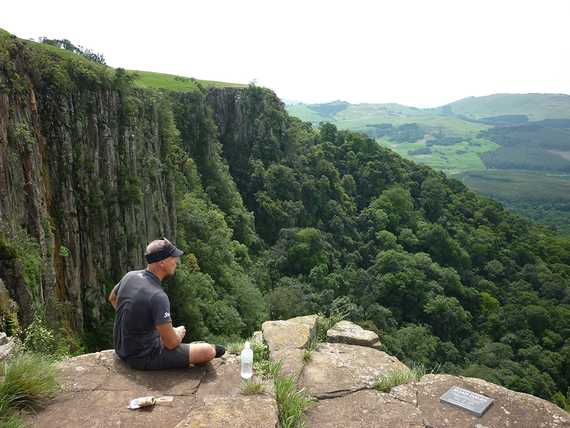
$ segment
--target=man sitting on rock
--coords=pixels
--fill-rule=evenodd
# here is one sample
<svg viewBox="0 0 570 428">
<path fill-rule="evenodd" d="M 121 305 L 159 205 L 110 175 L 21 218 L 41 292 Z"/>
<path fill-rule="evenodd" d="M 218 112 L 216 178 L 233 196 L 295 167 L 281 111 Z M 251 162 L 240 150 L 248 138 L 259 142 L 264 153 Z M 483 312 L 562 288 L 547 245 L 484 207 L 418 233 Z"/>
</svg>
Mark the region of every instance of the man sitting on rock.
<svg viewBox="0 0 570 428">
<path fill-rule="evenodd" d="M 173 327 L 170 312 L 169 298 L 161 286 L 161 280 L 173 275 L 183 252 L 166 239 L 152 241 L 147 247 L 145 255 L 148 264 L 145 270 L 129 271 L 113 289 L 108 297 L 116 312 L 114 331 L 114 348 L 118 356 L 134 369 L 149 370 L 187 367 L 193 364 L 204 363 L 224 354 L 225 350 L 222 346 L 200 342 L 188 344 L 181 342 L 187 332 L 184 326 Z"/>
</svg>

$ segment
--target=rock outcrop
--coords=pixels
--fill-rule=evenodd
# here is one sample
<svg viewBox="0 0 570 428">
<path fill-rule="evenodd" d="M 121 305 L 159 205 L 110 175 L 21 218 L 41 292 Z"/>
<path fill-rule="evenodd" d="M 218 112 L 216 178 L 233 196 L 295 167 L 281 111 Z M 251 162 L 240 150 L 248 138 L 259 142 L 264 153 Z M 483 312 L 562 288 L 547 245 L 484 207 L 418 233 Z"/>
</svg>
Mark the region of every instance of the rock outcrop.
<svg viewBox="0 0 570 428">
<path fill-rule="evenodd" d="M 293 357 L 294 361 L 288 375 L 298 376 L 299 384 L 316 400 L 304 416 L 305 426 L 335 428 L 364 427 L 471 427 L 475 428 L 532 427 L 570 427 L 570 415 L 551 403 L 530 395 L 516 392 L 479 379 L 429 374 L 416 381 L 392 387 L 389 392 L 380 392 L 374 388 L 377 379 L 391 372 L 408 369 L 398 359 L 374 348 L 338 343 L 322 343 L 309 353 L 309 358 L 296 358 L 305 353 L 314 333 L 316 316 L 263 323 L 264 339 L 271 349 L 271 359 Z M 263 394 L 246 396 L 242 393 L 238 356 L 228 355 L 207 365 L 183 370 L 144 372 L 129 370 L 110 350 L 73 358 L 61 364 L 62 393 L 43 411 L 29 418 L 31 425 L 42 427 L 63 427 L 152 426 L 186 428 L 191 427 L 279 427 L 278 406 L 271 384 L 266 381 Z M 440 401 L 440 397 L 454 385 L 494 399 L 490 408 L 481 417 Z M 126 409 L 130 399 L 149 395 L 173 397 L 173 402 L 135 411 Z"/>
<path fill-rule="evenodd" d="M 117 426 L 140 427 L 214 427 L 225 428 L 229 426 L 244 427 L 275 427 L 277 423 L 277 407 L 271 388 L 261 395 L 245 396 L 240 391 L 239 361 L 236 356 L 229 355 L 212 363 L 183 370 L 168 370 L 149 372 L 132 370 L 116 357 L 114 351 L 103 351 L 66 360 L 60 367 L 62 391 L 43 411 L 29 418 L 28 422 L 33 426 L 46 427 L 102 427 Z M 173 396 L 172 402 L 138 410 L 130 410 L 126 407 L 132 399 L 146 396 Z"/>
</svg>

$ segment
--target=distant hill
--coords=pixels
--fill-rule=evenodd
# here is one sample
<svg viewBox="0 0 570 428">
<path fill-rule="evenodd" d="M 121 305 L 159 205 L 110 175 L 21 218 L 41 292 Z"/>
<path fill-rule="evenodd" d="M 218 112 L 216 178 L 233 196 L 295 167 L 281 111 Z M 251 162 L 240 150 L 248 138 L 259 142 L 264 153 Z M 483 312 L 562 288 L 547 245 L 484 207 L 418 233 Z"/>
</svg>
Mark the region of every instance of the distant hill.
<svg viewBox="0 0 570 428">
<path fill-rule="evenodd" d="M 478 97 L 470 97 L 454 102 L 440 109 L 455 115 L 462 115 L 469 118 L 478 119 L 489 117 L 511 115 L 527 115 L 530 121 L 536 121 L 546 119 L 570 118 L 570 95 L 560 94 L 495 94 L 490 96 Z"/>
</svg>

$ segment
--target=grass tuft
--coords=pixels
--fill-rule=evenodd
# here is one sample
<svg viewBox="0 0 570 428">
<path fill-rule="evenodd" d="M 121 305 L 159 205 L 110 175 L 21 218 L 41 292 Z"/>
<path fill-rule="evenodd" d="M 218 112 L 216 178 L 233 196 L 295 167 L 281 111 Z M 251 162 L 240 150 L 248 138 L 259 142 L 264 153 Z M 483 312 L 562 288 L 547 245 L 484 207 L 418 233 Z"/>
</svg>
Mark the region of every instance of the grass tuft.
<svg viewBox="0 0 570 428">
<path fill-rule="evenodd" d="M 379 377 L 375 384 L 376 389 L 381 392 L 389 392 L 393 387 L 413 381 L 419 380 L 426 372 L 425 367 L 418 365 L 411 368 L 406 368 L 390 371 Z"/>
<path fill-rule="evenodd" d="M 302 418 L 304 413 L 313 403 L 313 401 L 304 389 L 297 390 L 297 386 L 294 378 L 290 376 L 283 377 L 278 375 L 275 379 L 275 392 L 279 410 L 279 418 L 280 426 L 284 428 L 295 428 L 303 426 Z"/>
<path fill-rule="evenodd" d="M 9 416 L 12 411 L 16 410 L 27 409 L 34 410 L 39 408 L 52 398 L 58 389 L 58 384 L 56 378 L 56 370 L 53 362 L 35 354 L 23 354 L 6 363 L 4 370 L 4 378 L 0 386 L 0 417 Z"/>
<path fill-rule="evenodd" d="M 4 417 L 0 417 L 0 427 L 3 428 L 26 428 L 26 425 L 23 420 L 19 417 L 15 415 L 11 415 Z"/>
<path fill-rule="evenodd" d="M 248 381 L 243 381 L 240 385 L 240 389 L 242 394 L 247 395 L 252 395 L 263 394 L 265 391 L 265 385 L 261 382 L 260 382 L 253 380 L 246 380 Z"/>
<path fill-rule="evenodd" d="M 237 355 L 239 355 L 243 349 L 245 342 L 246 341 L 238 341 L 236 342 L 232 342 L 225 344 L 225 348 L 227 353 Z"/>
<path fill-rule="evenodd" d="M 273 362 L 268 360 L 263 360 L 254 363 L 254 369 L 256 373 L 265 379 L 274 379 L 278 377 L 281 371 L 282 367 L 282 361 Z"/>
</svg>

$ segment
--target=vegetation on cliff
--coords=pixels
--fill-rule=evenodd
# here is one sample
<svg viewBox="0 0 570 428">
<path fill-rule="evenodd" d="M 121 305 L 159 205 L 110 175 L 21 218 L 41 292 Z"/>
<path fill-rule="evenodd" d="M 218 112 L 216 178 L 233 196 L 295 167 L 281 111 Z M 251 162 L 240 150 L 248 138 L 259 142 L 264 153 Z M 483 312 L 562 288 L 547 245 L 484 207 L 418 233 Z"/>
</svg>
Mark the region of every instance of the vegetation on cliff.
<svg viewBox="0 0 570 428">
<path fill-rule="evenodd" d="M 337 129 L 327 122 L 317 128 L 289 116 L 273 93 L 259 87 L 210 89 L 197 84 L 195 90 L 183 93 L 138 89 L 129 73 L 105 67 L 56 48 L 28 43 L 2 35 L 0 46 L 0 84 L 9 95 L 7 126 L 9 155 L 22 163 L 29 150 L 26 135 L 45 143 L 46 159 L 43 179 L 52 184 L 45 198 L 48 236 L 14 211 L 14 218 L 1 218 L 11 239 L 24 223 L 27 235 L 38 242 L 38 253 L 45 263 L 40 270 L 40 285 L 47 286 L 53 275 L 53 304 L 47 287 L 42 301 L 48 320 L 88 334 L 90 347 L 109 347 L 113 315 L 103 297 L 127 269 L 142 267 L 142 250 L 148 240 L 166 233 L 187 253 L 174 279 L 165 284 L 172 301 L 175 323 L 186 325 L 190 339 L 244 338 L 266 318 L 283 319 L 304 314 L 348 309 L 349 318 L 378 332 L 387 350 L 405 361 L 414 360 L 430 369 L 439 364 L 442 371 L 476 376 L 567 405 L 570 374 L 570 241 L 510 213 L 497 203 L 469 191 L 463 184 L 427 167 L 407 161 L 365 135 Z M 38 101 L 39 125 L 24 116 L 32 111 L 28 101 L 32 90 Z M 18 123 L 34 132 L 18 132 Z M 26 258 L 10 252 L 10 260 Z"/>
</svg>

